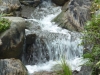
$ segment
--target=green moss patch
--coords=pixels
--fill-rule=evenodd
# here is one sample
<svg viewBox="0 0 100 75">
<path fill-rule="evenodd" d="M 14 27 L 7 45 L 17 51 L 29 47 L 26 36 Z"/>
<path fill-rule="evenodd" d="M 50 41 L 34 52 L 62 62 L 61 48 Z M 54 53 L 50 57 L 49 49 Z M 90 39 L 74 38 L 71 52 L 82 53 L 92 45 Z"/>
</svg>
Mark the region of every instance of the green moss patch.
<svg viewBox="0 0 100 75">
<path fill-rule="evenodd" d="M 11 22 L 7 19 L 4 18 L 0 18 L 0 33 L 6 30 L 10 27 Z"/>
</svg>

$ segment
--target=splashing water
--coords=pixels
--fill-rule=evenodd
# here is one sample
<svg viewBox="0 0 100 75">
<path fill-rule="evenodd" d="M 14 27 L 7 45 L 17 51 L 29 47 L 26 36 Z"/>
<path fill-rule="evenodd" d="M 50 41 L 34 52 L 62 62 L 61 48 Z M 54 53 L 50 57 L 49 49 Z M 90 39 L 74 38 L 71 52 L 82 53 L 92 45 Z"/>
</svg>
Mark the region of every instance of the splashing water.
<svg viewBox="0 0 100 75">
<path fill-rule="evenodd" d="M 36 70 L 36 72 L 39 71 L 51 71 L 51 68 L 56 64 L 58 63 L 56 62 L 60 62 L 61 57 L 63 56 L 67 59 L 66 60 L 72 69 L 73 70 L 80 70 L 80 66 L 83 62 L 81 57 L 83 53 L 83 47 L 78 45 L 81 43 L 80 36 L 81 38 L 81 34 L 77 32 L 72 32 L 65 29 L 63 29 L 59 27 L 53 22 L 51 22 L 53 18 L 55 18 L 61 11 L 61 7 L 54 6 L 51 2 L 48 2 L 44 1 L 41 5 L 41 7 L 37 7 L 37 10 L 36 8 L 32 15 L 32 19 L 29 19 L 27 20 L 34 24 L 32 25 L 34 26 L 31 26 L 30 30 L 26 30 L 26 35 L 31 34 L 36 34 L 37 36 L 35 43 L 34 45 L 33 43 L 33 48 L 36 48 L 32 50 L 34 50 L 34 51 L 30 57 L 30 58 L 34 60 L 30 60 L 29 58 L 28 62 L 29 60 L 29 65 L 26 65 L 27 68 L 30 73 L 34 73 Z M 36 29 L 37 25 L 39 28 L 40 29 Z M 36 26 L 35 28 L 33 27 Z M 34 64 L 36 65 L 33 65 Z"/>
</svg>

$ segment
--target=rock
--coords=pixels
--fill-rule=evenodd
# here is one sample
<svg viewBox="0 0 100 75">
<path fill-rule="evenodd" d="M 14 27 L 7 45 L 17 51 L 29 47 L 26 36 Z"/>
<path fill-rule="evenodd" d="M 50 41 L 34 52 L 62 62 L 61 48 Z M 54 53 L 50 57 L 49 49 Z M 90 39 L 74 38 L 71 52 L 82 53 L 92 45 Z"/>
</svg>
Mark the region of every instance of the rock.
<svg viewBox="0 0 100 75">
<path fill-rule="evenodd" d="M 16 11 L 20 11 L 21 10 L 21 4 L 20 3 L 19 0 L 1 0 L 1 4 L 0 4 L 0 13 L 5 13 L 6 14 L 6 16 L 18 16 L 18 14 L 20 14 L 20 12 L 17 14 Z M 20 15 L 19 15 L 20 16 Z"/>
<path fill-rule="evenodd" d="M 62 9 L 62 11 L 53 21 L 59 24 L 59 26 L 61 26 L 63 28 L 68 29 L 72 31 L 74 30 L 77 31 L 82 31 L 84 28 L 85 22 L 90 19 L 90 8 L 91 4 L 90 0 L 72 0 L 68 3 L 66 3 Z"/>
<path fill-rule="evenodd" d="M 82 67 L 78 75 L 91 75 L 92 71 L 92 68 L 89 66 L 82 66 Z"/>
<path fill-rule="evenodd" d="M 0 13 L 6 13 L 6 14 L 10 13 L 9 7 L 5 6 L 0 6 Z"/>
<path fill-rule="evenodd" d="M 61 70 L 58 71 L 49 71 L 51 72 L 46 71 L 34 72 L 35 73 L 30 75 L 62 75 L 60 74 L 64 72 Z M 73 75 L 79 75 L 79 73 L 77 72 L 73 72 Z"/>
<path fill-rule="evenodd" d="M 79 75 L 79 72 L 76 70 L 75 69 L 72 73 L 72 75 Z"/>
<path fill-rule="evenodd" d="M 4 17 L 10 20 L 11 21 L 11 25 L 10 28 L 2 33 L 0 33 L 0 38 L 2 42 L 2 44 L 0 46 L 0 58 L 4 59 L 5 58 L 20 58 L 22 54 L 24 42 L 25 34 L 25 27 L 26 23 L 24 19 L 19 17 Z"/>
<path fill-rule="evenodd" d="M 41 0 L 18 0 L 20 1 L 22 5 L 21 8 L 22 8 L 21 12 L 21 16 L 25 18 L 29 18 L 33 16 L 31 15 L 33 12 L 36 6 L 37 7 L 41 2 Z"/>
<path fill-rule="evenodd" d="M 28 75 L 28 71 L 27 70 L 20 60 L 16 59 L 0 59 L 0 75 Z"/>
<path fill-rule="evenodd" d="M 19 0 L 22 4 L 35 7 L 39 5 L 41 2 L 41 0 Z"/>
<path fill-rule="evenodd" d="M 27 45 L 31 45 L 35 42 L 36 38 L 36 34 L 30 34 L 26 36 L 26 43 Z"/>
<path fill-rule="evenodd" d="M 0 38 L 0 45 L 2 45 L 2 42 Z"/>
<path fill-rule="evenodd" d="M 22 8 L 21 12 L 21 16 L 24 18 L 28 18 L 33 17 L 31 15 L 33 12 L 35 8 L 33 7 L 22 5 L 21 8 Z"/>
<path fill-rule="evenodd" d="M 65 4 L 65 2 L 70 1 L 68 0 L 52 0 L 54 3 L 61 6 Z"/>
<path fill-rule="evenodd" d="M 23 57 L 24 61 L 23 59 L 24 64 L 29 64 L 34 65 L 40 62 L 43 63 L 44 63 L 50 59 L 50 58 L 47 52 L 48 52 L 48 51 L 45 41 L 46 40 L 45 35 L 47 31 L 44 33 L 44 36 L 41 35 L 43 35 L 42 31 L 37 30 L 39 31 L 35 31 L 35 29 L 33 29 L 32 34 L 30 31 L 30 33 L 26 35 L 26 45 Z M 27 32 L 25 33 L 28 33 L 28 29 Z"/>
<path fill-rule="evenodd" d="M 62 75 L 57 72 L 56 71 L 52 72 L 44 71 L 40 71 L 42 72 L 36 72 L 33 74 L 30 75 Z"/>
</svg>

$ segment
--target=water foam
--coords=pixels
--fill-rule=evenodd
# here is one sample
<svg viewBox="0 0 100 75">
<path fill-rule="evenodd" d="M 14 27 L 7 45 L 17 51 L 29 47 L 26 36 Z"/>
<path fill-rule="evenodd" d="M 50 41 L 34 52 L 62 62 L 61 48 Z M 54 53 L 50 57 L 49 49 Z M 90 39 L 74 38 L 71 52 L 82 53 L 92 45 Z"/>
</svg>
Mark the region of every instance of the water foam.
<svg viewBox="0 0 100 75">
<path fill-rule="evenodd" d="M 48 4 L 47 6 L 48 2 L 45 7 L 45 4 L 43 8 L 38 8 L 34 11 L 33 16 L 32 14 L 33 19 L 28 19 L 30 22 L 30 20 L 34 22 L 37 22 L 38 24 L 41 28 L 42 29 L 41 32 L 43 31 L 47 31 L 53 33 L 60 33 L 57 35 L 61 34 L 62 34 L 66 35 L 67 39 L 64 37 L 60 37 L 59 39 L 58 35 L 57 38 L 52 40 L 51 42 L 50 40 L 45 42 L 47 45 L 49 52 L 50 60 L 45 63 L 41 63 L 40 65 L 40 63 L 36 65 L 26 65 L 27 69 L 28 69 L 29 73 L 32 73 L 40 71 L 51 71 L 51 69 L 55 64 L 56 66 L 57 62 L 61 62 L 60 61 L 59 57 L 60 57 L 62 56 L 57 57 L 55 56 L 61 54 L 61 55 L 65 55 L 67 59 L 67 63 L 69 64 L 72 69 L 73 70 L 77 70 L 79 71 L 81 67 L 79 66 L 84 63 L 82 61 L 83 59 L 81 57 L 83 53 L 83 47 L 78 45 L 81 43 L 80 37 L 79 39 L 80 35 L 80 33 L 72 32 L 69 31 L 65 29 L 63 29 L 59 27 L 58 26 L 58 25 L 53 22 L 51 22 L 53 18 L 55 18 L 61 11 L 61 7 L 52 6 L 51 3 L 49 6 Z M 53 47 L 55 49 L 55 53 L 52 53 L 51 51 Z M 53 58 L 54 56 L 56 60 L 53 60 Z M 39 19 L 38 17 L 39 15 Z M 73 37 L 74 35 L 74 39 Z M 72 41 L 73 40 L 75 41 Z"/>
<path fill-rule="evenodd" d="M 26 67 L 28 70 L 30 74 L 34 74 L 34 72 L 45 71 L 50 71 L 48 72 L 53 71 L 55 70 L 52 70 L 52 67 L 58 64 L 61 64 L 61 61 L 54 61 L 50 60 L 50 61 L 42 64 L 34 65 L 26 65 Z M 81 67 L 81 66 L 85 61 L 83 63 L 83 59 L 81 58 L 76 58 L 72 60 L 68 60 L 66 61 L 72 70 L 75 70 L 80 71 Z M 60 68 L 60 67 L 59 66 L 59 68 Z"/>
</svg>

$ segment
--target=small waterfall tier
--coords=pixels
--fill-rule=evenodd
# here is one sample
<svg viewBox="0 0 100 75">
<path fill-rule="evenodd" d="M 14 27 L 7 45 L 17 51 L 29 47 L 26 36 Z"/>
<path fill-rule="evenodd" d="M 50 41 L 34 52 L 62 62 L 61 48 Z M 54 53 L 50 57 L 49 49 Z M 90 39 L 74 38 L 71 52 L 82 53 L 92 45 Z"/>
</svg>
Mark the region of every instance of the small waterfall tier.
<svg viewBox="0 0 100 75">
<path fill-rule="evenodd" d="M 35 71 L 44 70 L 49 70 L 50 72 L 50 68 L 54 65 L 58 63 L 57 62 L 61 60 L 62 57 L 65 57 L 65 61 L 66 59 L 67 61 L 72 68 L 72 70 L 74 70 L 79 69 L 80 61 L 80 59 L 83 53 L 83 47 L 79 45 L 81 43 L 80 36 L 81 38 L 81 34 L 77 32 L 72 32 L 65 29 L 63 29 L 59 27 L 53 21 L 52 23 L 52 19 L 58 15 L 61 11 L 61 7 L 59 7 L 53 4 L 49 1 L 45 1 L 38 7 L 37 7 L 33 13 L 32 15 L 31 13 L 32 18 L 27 20 L 31 22 L 31 24 L 29 28 L 30 29 L 26 29 L 26 36 L 31 35 L 34 37 L 33 43 L 31 45 L 27 45 L 26 43 L 26 47 L 27 47 L 23 57 L 23 63 L 24 61 L 27 66 L 26 66 L 31 74 L 32 73 Z"/>
</svg>

